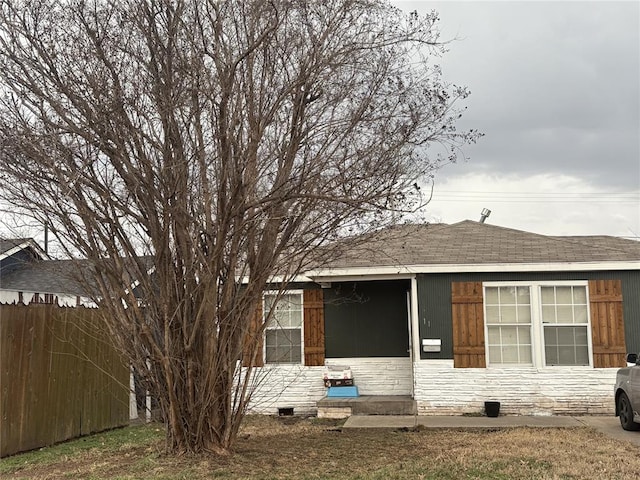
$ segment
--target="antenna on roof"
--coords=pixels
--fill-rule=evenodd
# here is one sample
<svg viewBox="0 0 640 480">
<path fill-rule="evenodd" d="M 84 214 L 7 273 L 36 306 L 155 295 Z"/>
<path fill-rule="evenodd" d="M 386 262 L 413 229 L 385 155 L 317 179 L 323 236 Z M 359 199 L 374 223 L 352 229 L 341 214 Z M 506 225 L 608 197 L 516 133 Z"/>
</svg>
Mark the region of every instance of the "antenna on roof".
<svg viewBox="0 0 640 480">
<path fill-rule="evenodd" d="M 484 223 L 486 219 L 487 218 L 488 218 L 492 211 L 486 208 L 482 208 L 484 209 L 481 212 L 481 217 L 479 221 L 480 223 Z"/>
<path fill-rule="evenodd" d="M 47 255 L 48 253 L 48 235 L 49 231 L 48 222 L 44 222 L 44 251 Z"/>
</svg>

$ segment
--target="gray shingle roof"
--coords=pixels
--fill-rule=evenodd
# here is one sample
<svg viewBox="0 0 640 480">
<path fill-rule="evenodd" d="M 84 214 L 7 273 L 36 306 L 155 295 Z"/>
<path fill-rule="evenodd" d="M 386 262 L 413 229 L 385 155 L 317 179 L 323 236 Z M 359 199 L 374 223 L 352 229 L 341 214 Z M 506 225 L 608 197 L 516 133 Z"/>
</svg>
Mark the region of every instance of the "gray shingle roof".
<svg viewBox="0 0 640 480">
<path fill-rule="evenodd" d="M 78 274 L 80 269 L 89 266 L 86 262 L 74 260 L 50 260 L 46 261 L 38 261 L 27 263 L 20 268 L 0 277 L 0 289 L 4 290 L 73 295 L 86 295 L 89 289 L 83 283 Z"/>
<path fill-rule="evenodd" d="M 7 273 L 3 273 L 0 277 L 0 290 L 19 292 L 30 292 L 80 296 L 89 296 L 96 292 L 95 277 L 95 272 L 92 262 L 86 259 L 46 260 L 35 259 L 32 261 L 24 262 L 20 267 Z M 153 267 L 153 257 L 149 256 L 138 257 L 142 267 L 148 272 Z"/>
<path fill-rule="evenodd" d="M 17 246 L 30 242 L 33 240 L 28 238 L 4 239 L 0 239 L 0 256 L 5 253 Z"/>
<path fill-rule="evenodd" d="M 452 225 L 436 224 L 401 225 L 382 230 L 368 236 L 366 241 L 352 248 L 346 248 L 342 256 L 323 268 L 342 268 L 392 266 L 431 265 L 525 264 L 534 264 L 584 262 L 640 262 L 640 242 L 605 236 L 579 237 L 553 237 L 467 220 Z"/>
</svg>

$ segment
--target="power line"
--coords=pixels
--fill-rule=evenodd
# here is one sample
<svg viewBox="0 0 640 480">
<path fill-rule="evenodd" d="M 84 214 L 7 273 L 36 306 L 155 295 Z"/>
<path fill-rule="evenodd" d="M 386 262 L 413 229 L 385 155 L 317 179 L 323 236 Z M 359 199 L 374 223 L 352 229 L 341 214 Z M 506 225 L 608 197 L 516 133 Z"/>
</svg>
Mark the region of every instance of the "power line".
<svg viewBox="0 0 640 480">
<path fill-rule="evenodd" d="M 538 192 L 509 192 L 501 191 L 497 192 L 475 191 L 447 190 L 443 191 L 434 189 L 433 196 L 433 201 L 454 202 L 474 200 L 481 201 L 489 201 L 499 203 L 582 203 L 618 204 L 627 203 L 640 205 L 640 192 L 596 192 L 548 192 L 544 193 Z"/>
</svg>

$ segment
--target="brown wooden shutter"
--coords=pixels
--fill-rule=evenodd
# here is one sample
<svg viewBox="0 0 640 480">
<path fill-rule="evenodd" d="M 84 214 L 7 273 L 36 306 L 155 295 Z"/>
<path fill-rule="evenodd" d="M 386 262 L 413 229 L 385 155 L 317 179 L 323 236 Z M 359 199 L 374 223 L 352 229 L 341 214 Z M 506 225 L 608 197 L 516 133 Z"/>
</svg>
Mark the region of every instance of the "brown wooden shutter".
<svg viewBox="0 0 640 480">
<path fill-rule="evenodd" d="M 261 301 L 251 321 L 247 335 L 244 342 L 243 361 L 243 366 L 246 367 L 251 366 L 256 367 L 260 367 L 264 366 L 263 353 L 264 336 L 261 328 L 262 324 L 262 303 Z M 255 352 L 255 355 L 252 363 L 252 353 Z M 257 345 L 253 343 L 257 341 Z"/>
<path fill-rule="evenodd" d="M 481 282 L 452 282 L 452 306 L 453 340 L 454 368 L 486 368 L 483 308 L 483 290 Z"/>
<path fill-rule="evenodd" d="M 595 368 L 609 368 L 626 366 L 626 347 L 624 329 L 622 289 L 621 280 L 592 280 L 588 281 L 589 289 L 589 295 L 593 353 L 593 364 Z"/>
<path fill-rule="evenodd" d="M 304 365 L 309 366 L 320 366 L 324 365 L 325 355 L 324 313 L 323 296 L 323 289 L 314 289 L 312 290 L 304 290 L 303 294 L 304 316 Z"/>
</svg>

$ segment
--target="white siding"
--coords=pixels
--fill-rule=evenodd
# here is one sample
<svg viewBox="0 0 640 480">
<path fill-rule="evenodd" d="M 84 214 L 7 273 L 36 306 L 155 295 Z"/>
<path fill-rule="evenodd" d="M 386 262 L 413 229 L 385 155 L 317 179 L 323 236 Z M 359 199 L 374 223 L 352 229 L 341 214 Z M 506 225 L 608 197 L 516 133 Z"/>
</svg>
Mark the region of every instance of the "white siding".
<svg viewBox="0 0 640 480">
<path fill-rule="evenodd" d="M 534 368 L 453 368 L 453 360 L 422 360 L 414 364 L 414 374 L 416 379 L 415 398 L 419 415 L 443 415 L 484 412 L 484 401 L 501 401 L 501 414 L 550 415 L 614 414 L 613 388 L 617 369 L 603 369 L 564 367 L 538 369 Z"/>
<path fill-rule="evenodd" d="M 326 395 L 326 391 L 323 381 L 323 366 L 306 367 L 298 365 L 268 365 L 261 368 L 254 368 L 254 375 L 258 383 L 256 387 L 249 406 L 249 413 L 270 414 L 278 414 L 278 408 L 287 408 L 294 407 L 294 414 L 315 414 L 317 410 L 316 402 Z"/>
<path fill-rule="evenodd" d="M 341 365 L 350 366 L 353 373 L 354 383 L 358 388 L 360 395 L 411 395 L 412 385 L 411 366 L 411 362 L 410 358 L 394 357 L 383 357 L 379 358 L 350 358 L 338 359 L 332 358 L 325 361 L 326 365 Z"/>
<path fill-rule="evenodd" d="M 305 367 L 298 365 L 269 365 L 255 369 L 258 384 L 249 407 L 250 413 L 277 414 L 279 408 L 294 407 L 294 414 L 313 414 L 317 412 L 316 402 L 326 395 L 323 379 L 324 366 Z M 333 358 L 325 360 L 327 365 L 349 366 L 353 372 L 354 384 L 358 387 L 359 395 L 411 395 L 411 362 L 409 358 Z"/>
<path fill-rule="evenodd" d="M 501 414 L 546 415 L 614 414 L 613 389 L 617 369 L 569 368 L 497 368 L 477 369 L 453 368 L 453 360 L 422 360 L 414 363 L 415 397 L 419 415 L 452 415 L 483 413 L 484 401 L 501 401 Z M 250 406 L 251 413 L 278 414 L 278 408 L 294 408 L 294 414 L 313 414 L 317 412 L 316 402 L 327 394 L 322 379 L 324 366 L 308 367 L 296 365 L 269 365 L 256 370 L 261 380 Z M 361 395 L 411 395 L 411 366 L 409 358 L 327 358 L 327 364 L 351 367 L 355 383 Z"/>
</svg>

